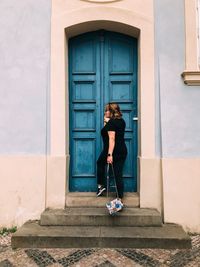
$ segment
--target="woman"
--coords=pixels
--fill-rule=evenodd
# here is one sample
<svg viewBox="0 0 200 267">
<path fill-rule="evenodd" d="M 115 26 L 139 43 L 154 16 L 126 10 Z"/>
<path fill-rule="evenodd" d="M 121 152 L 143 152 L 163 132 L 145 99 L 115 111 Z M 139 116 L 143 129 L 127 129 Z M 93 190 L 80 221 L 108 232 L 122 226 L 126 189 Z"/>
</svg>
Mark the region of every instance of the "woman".
<svg viewBox="0 0 200 267">
<path fill-rule="evenodd" d="M 113 165 L 119 197 L 122 201 L 124 189 L 123 176 L 122 178 L 123 172 L 123 168 L 127 155 L 127 149 L 124 138 L 124 135 L 126 124 L 122 117 L 122 113 L 118 104 L 114 103 L 108 103 L 105 107 L 104 126 L 101 130 L 101 134 L 103 141 L 104 146 L 102 151 L 97 161 L 97 181 L 98 185 L 97 196 L 101 196 L 106 189 L 105 169 L 106 163 L 113 163 Z"/>
</svg>

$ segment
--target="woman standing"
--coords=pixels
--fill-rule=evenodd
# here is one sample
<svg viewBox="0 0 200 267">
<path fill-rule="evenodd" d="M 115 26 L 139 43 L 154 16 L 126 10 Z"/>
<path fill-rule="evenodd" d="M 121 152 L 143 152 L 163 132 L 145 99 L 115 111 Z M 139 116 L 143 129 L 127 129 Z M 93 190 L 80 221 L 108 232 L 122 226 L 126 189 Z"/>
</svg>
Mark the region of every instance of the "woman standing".
<svg viewBox="0 0 200 267">
<path fill-rule="evenodd" d="M 101 134 L 103 141 L 103 146 L 104 144 L 103 150 L 100 155 L 97 161 L 97 184 L 98 182 L 97 196 L 101 196 L 106 189 L 105 167 L 107 163 L 113 163 L 113 165 L 119 197 L 121 199 L 123 198 L 124 186 L 123 179 L 122 174 L 123 176 L 123 168 L 127 155 L 127 149 L 124 138 L 124 135 L 126 124 L 122 117 L 122 113 L 118 104 L 114 103 L 108 103 L 105 107 L 104 126 L 101 130 Z"/>
</svg>

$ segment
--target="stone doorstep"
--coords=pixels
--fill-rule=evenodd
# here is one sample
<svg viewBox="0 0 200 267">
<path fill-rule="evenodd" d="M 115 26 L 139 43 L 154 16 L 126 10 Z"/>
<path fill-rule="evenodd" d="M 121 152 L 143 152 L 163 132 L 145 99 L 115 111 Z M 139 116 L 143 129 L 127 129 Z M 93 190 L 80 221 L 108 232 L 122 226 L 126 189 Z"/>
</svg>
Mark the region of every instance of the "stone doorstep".
<svg viewBox="0 0 200 267">
<path fill-rule="evenodd" d="M 68 192 L 66 196 L 66 207 L 105 207 L 106 202 L 110 201 L 111 200 L 116 197 L 116 193 L 114 192 L 109 192 L 108 199 L 105 191 L 103 196 L 101 196 L 97 197 L 95 192 Z M 135 192 L 131 193 L 132 192 L 127 192 L 125 193 L 124 194 L 123 203 L 128 207 L 139 207 L 139 193 Z"/>
<path fill-rule="evenodd" d="M 161 227 L 143 227 L 99 226 L 43 226 L 39 225 L 39 221 L 28 221 L 18 229 L 11 237 L 11 245 L 13 249 L 16 248 L 89 248 L 93 247 L 110 248 L 155 248 L 172 249 L 179 248 L 179 249 L 192 247 L 191 243 L 191 239 L 185 232 L 181 226 L 176 224 L 165 224 Z"/>
<path fill-rule="evenodd" d="M 157 209 L 149 208 L 129 208 L 125 207 L 122 211 L 118 212 L 115 216 L 110 216 L 106 207 L 67 207 L 64 209 L 47 209 L 41 213 L 40 224 L 41 225 L 45 226 L 50 225 L 64 225 L 73 226 L 78 225 L 82 226 L 86 225 L 91 226 L 152 226 L 162 226 L 162 220 L 161 215 Z"/>
</svg>

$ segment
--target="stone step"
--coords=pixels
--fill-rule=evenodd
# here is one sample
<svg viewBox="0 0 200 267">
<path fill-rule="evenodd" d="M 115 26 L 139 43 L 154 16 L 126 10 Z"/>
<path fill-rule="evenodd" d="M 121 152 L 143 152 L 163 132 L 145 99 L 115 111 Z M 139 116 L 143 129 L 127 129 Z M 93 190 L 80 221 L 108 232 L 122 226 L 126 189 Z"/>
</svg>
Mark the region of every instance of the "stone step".
<svg viewBox="0 0 200 267">
<path fill-rule="evenodd" d="M 106 207 L 84 207 L 80 208 L 76 207 L 68 207 L 64 209 L 47 209 L 41 214 L 40 223 L 42 225 L 54 225 L 79 226 L 77 225 L 84 226 L 144 226 L 162 226 L 162 219 L 160 214 L 157 209 L 143 208 L 134 208 L 124 207 L 122 211 L 118 212 L 115 216 L 110 216 Z"/>
<path fill-rule="evenodd" d="M 88 248 L 92 247 L 111 248 L 161 248 L 165 249 L 178 248 L 191 248 L 191 239 L 185 232 L 181 226 L 176 224 L 164 224 L 160 227 L 142 227 L 100 226 L 41 226 L 38 221 L 28 221 L 17 230 L 11 237 L 11 245 L 13 249 L 16 248 Z"/>
<path fill-rule="evenodd" d="M 111 200 L 116 197 L 116 193 L 114 192 L 109 192 L 108 198 L 107 199 L 105 191 L 103 196 L 97 197 L 95 192 L 68 192 L 66 196 L 66 206 L 69 207 L 105 207 L 106 202 L 107 202 Z M 123 203 L 128 207 L 139 207 L 139 194 L 136 192 L 125 192 L 124 195 L 123 199 Z"/>
</svg>

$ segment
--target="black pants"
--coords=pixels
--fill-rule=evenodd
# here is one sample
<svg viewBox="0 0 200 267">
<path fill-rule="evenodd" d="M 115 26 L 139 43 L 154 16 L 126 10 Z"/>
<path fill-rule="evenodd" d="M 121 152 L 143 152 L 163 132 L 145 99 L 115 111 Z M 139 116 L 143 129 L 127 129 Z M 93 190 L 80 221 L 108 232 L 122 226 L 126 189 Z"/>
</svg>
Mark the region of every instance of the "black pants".
<svg viewBox="0 0 200 267">
<path fill-rule="evenodd" d="M 122 198 L 123 196 L 124 191 L 123 172 L 124 163 L 126 159 L 127 155 L 125 154 L 126 155 L 114 156 L 113 154 L 113 167 L 115 175 L 117 188 L 119 196 L 119 198 Z M 97 183 L 103 185 L 105 188 L 106 186 L 106 178 L 105 173 L 106 175 L 107 157 L 107 152 L 102 151 L 97 161 Z M 112 172 L 111 168 L 112 168 L 111 164 L 109 164 L 109 171 L 110 169 L 112 174 Z"/>
</svg>

